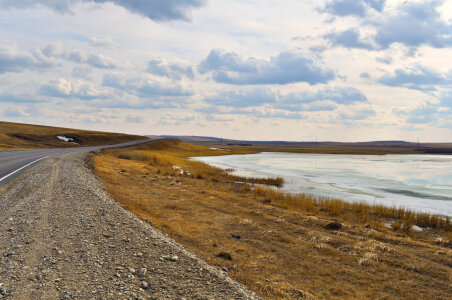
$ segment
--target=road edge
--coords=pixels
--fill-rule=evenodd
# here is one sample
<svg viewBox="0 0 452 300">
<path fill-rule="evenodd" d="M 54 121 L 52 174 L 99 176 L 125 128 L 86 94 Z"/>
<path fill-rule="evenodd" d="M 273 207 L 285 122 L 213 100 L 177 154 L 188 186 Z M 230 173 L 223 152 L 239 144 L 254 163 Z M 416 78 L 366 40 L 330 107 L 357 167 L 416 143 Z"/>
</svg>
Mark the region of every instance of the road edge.
<svg viewBox="0 0 452 300">
<path fill-rule="evenodd" d="M 89 170 L 99 183 L 108 200 L 118 207 L 130 218 L 135 219 L 138 223 L 144 227 L 154 231 L 159 238 L 166 243 L 199 263 L 202 267 L 221 280 L 223 280 L 237 288 L 243 295 L 247 295 L 247 299 L 263 299 L 254 292 L 249 290 L 248 288 L 232 278 L 225 272 L 210 265 L 194 253 L 183 246 L 163 232 L 155 227 L 150 223 L 141 219 L 137 216 L 124 208 L 115 200 L 111 196 L 101 179 L 96 176 L 94 172 L 94 165 L 91 158 L 101 150 L 89 151 L 84 156 L 85 167 Z"/>
</svg>

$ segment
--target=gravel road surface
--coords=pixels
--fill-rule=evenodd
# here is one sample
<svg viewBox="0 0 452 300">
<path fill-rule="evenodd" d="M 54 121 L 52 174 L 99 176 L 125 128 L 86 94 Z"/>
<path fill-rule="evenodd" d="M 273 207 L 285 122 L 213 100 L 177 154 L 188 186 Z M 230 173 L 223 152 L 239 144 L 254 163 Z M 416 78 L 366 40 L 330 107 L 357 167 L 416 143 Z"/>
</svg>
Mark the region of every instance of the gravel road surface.
<svg viewBox="0 0 452 300">
<path fill-rule="evenodd" d="M 42 161 L 0 190 L 0 298 L 11 299 L 260 299 L 228 277 L 226 273 L 209 266 L 159 231 L 123 209 L 114 201 L 109 198 L 102 184 L 94 175 L 85 162 L 88 153 L 79 151 L 55 156 Z"/>
</svg>

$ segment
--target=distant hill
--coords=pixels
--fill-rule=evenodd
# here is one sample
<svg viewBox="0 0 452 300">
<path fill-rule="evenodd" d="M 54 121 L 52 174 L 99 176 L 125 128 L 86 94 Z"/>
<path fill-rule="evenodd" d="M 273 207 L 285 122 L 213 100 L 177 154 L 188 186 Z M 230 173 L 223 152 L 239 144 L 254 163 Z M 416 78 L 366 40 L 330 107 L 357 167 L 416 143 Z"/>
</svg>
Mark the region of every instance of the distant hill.
<svg viewBox="0 0 452 300">
<path fill-rule="evenodd" d="M 168 135 L 148 135 L 146 136 L 152 139 L 176 139 L 187 142 L 220 142 L 224 139 L 214 137 L 194 136 L 186 136 Z"/>
<path fill-rule="evenodd" d="M 324 141 L 320 142 L 308 141 L 302 141 L 298 142 L 292 141 L 265 141 L 243 140 L 224 139 L 215 137 L 203 136 L 188 136 L 166 135 L 149 135 L 148 137 L 152 139 L 178 139 L 182 141 L 189 142 L 213 142 L 215 143 L 222 142 L 226 144 L 246 144 L 259 145 L 298 146 L 316 145 L 323 146 L 353 146 L 382 147 L 386 146 L 391 147 L 413 147 L 417 146 L 417 143 L 402 141 L 392 140 L 394 141 L 379 141 L 357 142 L 350 143 L 338 142 Z M 419 144 L 421 146 L 425 144 Z"/>
<path fill-rule="evenodd" d="M 31 149 L 60 148 L 68 147 L 91 146 L 114 144 L 143 139 L 146 138 L 143 136 L 131 135 L 126 134 L 84 130 L 56 127 L 18 123 L 4 122 L 0 122 L 0 151 L 24 150 Z"/>
</svg>

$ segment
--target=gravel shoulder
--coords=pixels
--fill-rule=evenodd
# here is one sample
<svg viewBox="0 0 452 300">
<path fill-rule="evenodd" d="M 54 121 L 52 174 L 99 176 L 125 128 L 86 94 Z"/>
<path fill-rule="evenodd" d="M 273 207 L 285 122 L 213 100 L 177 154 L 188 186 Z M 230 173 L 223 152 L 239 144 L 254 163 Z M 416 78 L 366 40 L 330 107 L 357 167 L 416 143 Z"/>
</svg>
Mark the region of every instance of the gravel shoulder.
<svg viewBox="0 0 452 300">
<path fill-rule="evenodd" d="M 210 266 L 159 231 L 123 209 L 116 202 L 109 198 L 102 183 L 97 179 L 85 163 L 87 152 L 76 152 L 61 155 L 45 160 L 29 170 L 16 180 L 0 190 L 0 299 L 194 299 L 260 299 L 228 277 L 226 273 Z"/>
</svg>

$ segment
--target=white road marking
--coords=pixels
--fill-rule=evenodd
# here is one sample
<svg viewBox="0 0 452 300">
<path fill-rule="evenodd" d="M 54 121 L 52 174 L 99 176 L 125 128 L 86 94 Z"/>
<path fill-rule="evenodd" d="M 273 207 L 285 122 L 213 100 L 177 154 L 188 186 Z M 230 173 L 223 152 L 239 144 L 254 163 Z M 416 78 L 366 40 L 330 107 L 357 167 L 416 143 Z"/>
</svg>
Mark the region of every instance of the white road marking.
<svg viewBox="0 0 452 300">
<path fill-rule="evenodd" d="M 1 178 L 0 177 L 0 182 L 14 174 L 27 167 L 39 161 L 49 157 L 53 155 L 48 155 L 44 157 L 43 157 L 31 162 L 24 166 L 23 166 L 20 168 Z"/>
</svg>

